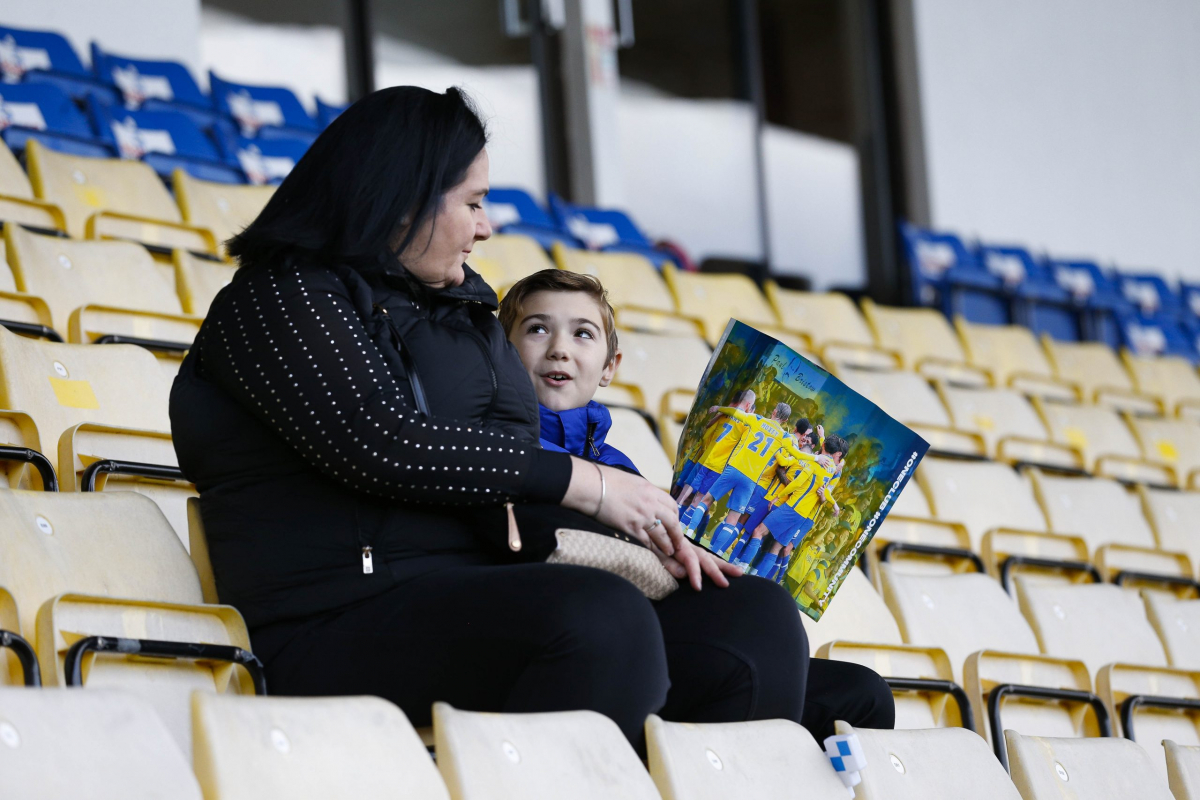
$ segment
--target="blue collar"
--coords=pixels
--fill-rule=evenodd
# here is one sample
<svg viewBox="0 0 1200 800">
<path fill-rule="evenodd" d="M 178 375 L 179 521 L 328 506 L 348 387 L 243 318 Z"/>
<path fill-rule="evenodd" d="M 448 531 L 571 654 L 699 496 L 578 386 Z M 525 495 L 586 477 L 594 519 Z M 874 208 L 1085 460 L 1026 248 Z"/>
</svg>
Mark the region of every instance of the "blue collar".
<svg viewBox="0 0 1200 800">
<path fill-rule="evenodd" d="M 562 411 L 553 411 L 539 404 L 540 420 L 540 436 L 544 449 L 563 451 L 587 460 L 636 470 L 631 461 L 620 451 L 604 442 L 612 424 L 611 416 L 607 408 L 596 401 L 590 401 L 586 406 Z"/>
</svg>

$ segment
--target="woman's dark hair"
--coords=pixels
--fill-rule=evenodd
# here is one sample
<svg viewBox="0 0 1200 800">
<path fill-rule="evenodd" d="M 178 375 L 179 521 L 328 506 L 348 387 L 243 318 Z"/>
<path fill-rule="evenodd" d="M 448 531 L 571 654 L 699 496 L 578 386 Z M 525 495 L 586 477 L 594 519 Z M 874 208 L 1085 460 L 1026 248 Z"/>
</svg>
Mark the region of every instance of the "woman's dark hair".
<svg viewBox="0 0 1200 800">
<path fill-rule="evenodd" d="M 405 249 L 425 221 L 435 216 L 444 193 L 464 180 L 467 170 L 487 142 L 485 127 L 468 99 L 457 87 L 440 94 L 422 88 L 405 86 L 379 90 L 354 103 L 321 134 L 281 184 L 256 219 L 228 242 L 228 251 L 246 269 L 298 258 L 345 265 L 360 269 L 378 269 Z M 397 246 L 395 237 L 403 224 L 406 233 Z"/>
</svg>

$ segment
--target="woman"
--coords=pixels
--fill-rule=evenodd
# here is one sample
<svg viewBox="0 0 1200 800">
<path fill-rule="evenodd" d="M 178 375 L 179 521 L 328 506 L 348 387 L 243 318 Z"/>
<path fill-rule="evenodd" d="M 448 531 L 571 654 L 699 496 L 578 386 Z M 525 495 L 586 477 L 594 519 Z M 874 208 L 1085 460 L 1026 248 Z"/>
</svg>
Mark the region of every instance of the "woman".
<svg viewBox="0 0 1200 800">
<path fill-rule="evenodd" d="M 252 224 L 228 245 L 242 267 L 216 299 L 174 386 L 170 410 L 180 466 L 197 486 L 220 598 L 241 610 L 275 694 L 377 694 L 398 703 L 416 725 L 428 724 L 435 699 L 477 710 L 536 711 L 589 708 L 610 715 L 636 745 L 648 712 L 679 720 L 801 719 L 806 692 L 834 696 L 833 683 L 862 687 L 851 702 L 809 702 L 826 710 L 804 722 L 831 730 L 833 713 L 861 724 L 890 724 L 891 698 L 878 676 L 856 667 L 808 667 L 807 643 L 792 599 L 768 581 L 725 579 L 731 568 L 684 540 L 671 497 L 636 475 L 538 447 L 538 409 L 532 385 L 494 316 L 497 296 L 465 263 L 474 244 L 492 233 L 481 205 L 488 188 L 485 129 L 461 94 L 403 87 L 379 91 L 353 105 L 321 135 Z M 667 568 L 690 585 L 653 604 L 623 578 L 588 568 L 511 561 L 486 541 L 505 526 L 504 502 L 528 509 L 588 517 L 656 545 Z"/>
</svg>

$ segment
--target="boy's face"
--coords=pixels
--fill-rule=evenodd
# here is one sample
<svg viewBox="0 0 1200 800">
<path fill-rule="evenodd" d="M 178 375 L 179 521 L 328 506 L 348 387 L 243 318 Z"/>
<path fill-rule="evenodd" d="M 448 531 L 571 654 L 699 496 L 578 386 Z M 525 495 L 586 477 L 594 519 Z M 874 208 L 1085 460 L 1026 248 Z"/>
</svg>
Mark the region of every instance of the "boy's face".
<svg viewBox="0 0 1200 800">
<path fill-rule="evenodd" d="M 509 340 L 514 344 L 533 383 L 539 402 L 551 410 L 561 411 L 584 406 L 591 400 L 598 388 L 609 384 L 621 359 L 619 350 L 610 364 L 606 364 L 607 350 L 607 333 L 604 327 L 604 317 L 597 303 L 584 292 L 541 291 L 531 294 L 522 305 L 521 318 L 509 333 Z"/>
</svg>

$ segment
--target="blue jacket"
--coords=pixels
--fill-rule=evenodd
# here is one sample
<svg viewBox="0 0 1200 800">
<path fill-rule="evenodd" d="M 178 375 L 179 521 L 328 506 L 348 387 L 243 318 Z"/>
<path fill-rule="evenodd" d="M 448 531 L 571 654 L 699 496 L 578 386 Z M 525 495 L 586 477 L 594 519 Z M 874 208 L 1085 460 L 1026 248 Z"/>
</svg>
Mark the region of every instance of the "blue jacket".
<svg viewBox="0 0 1200 800">
<path fill-rule="evenodd" d="M 611 426 L 611 415 L 606 407 L 595 401 L 590 401 L 587 406 L 557 412 L 539 404 L 541 446 L 547 450 L 569 453 L 584 459 L 628 470 L 640 474 L 630 459 L 623 453 L 604 441 Z"/>
</svg>

